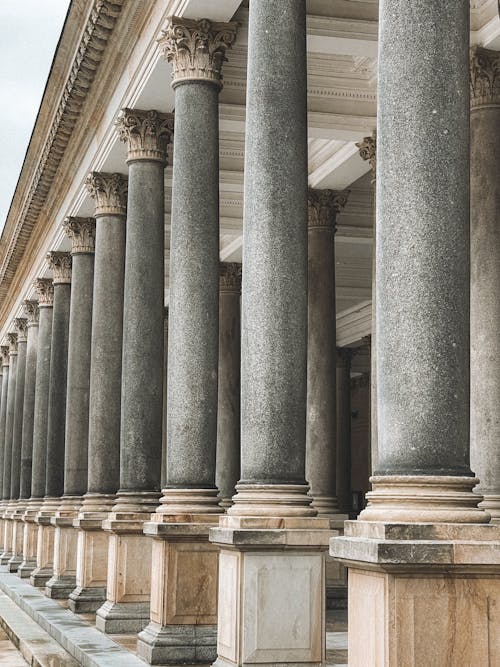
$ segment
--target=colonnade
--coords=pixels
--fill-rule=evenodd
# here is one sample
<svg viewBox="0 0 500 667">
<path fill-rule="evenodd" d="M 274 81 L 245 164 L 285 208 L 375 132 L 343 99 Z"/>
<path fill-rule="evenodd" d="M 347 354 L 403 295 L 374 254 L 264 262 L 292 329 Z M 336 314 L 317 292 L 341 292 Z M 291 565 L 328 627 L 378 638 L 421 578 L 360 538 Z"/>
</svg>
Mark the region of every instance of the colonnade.
<svg viewBox="0 0 500 667">
<path fill-rule="evenodd" d="M 123 108 L 117 120 L 118 137 L 127 144 L 127 174 L 91 172 L 85 184 L 96 205 L 93 218 L 68 217 L 63 224 L 72 252 L 51 251 L 46 258 L 53 277 L 36 280 L 38 302 L 28 299 L 2 352 L 0 428 L 3 546 L 0 562 L 57 598 L 66 598 L 73 612 L 96 611 L 96 627 L 105 632 L 139 632 L 138 654 L 152 664 L 218 661 L 219 665 L 296 663 L 319 664 L 324 658 L 325 555 L 334 527 L 341 528 L 350 508 L 346 441 L 349 417 L 349 355 L 336 350 L 334 237 L 336 218 L 349 193 L 307 189 L 306 8 L 303 2 L 251 0 L 249 16 L 243 265 L 219 263 L 218 105 L 223 63 L 237 37 L 237 24 L 172 18 L 159 40 L 162 55 L 173 65 L 175 113 Z M 378 148 L 376 314 L 378 466 L 369 503 L 359 522 L 347 522 L 346 535 L 332 540 L 332 553 L 352 567 L 351 604 L 362 604 L 370 540 L 386 535 L 386 523 L 487 523 L 499 500 L 500 469 L 490 424 L 496 404 L 473 390 L 474 456 L 486 501 L 480 504 L 469 462 L 468 183 L 468 2 L 460 0 L 447 18 L 457 27 L 441 45 L 424 25 L 445 19 L 426 2 L 415 2 L 420 22 L 403 27 L 389 10 L 381 34 Z M 499 107 L 498 55 L 480 49 L 473 52 L 473 195 L 481 212 L 473 218 L 473 295 L 479 293 L 472 320 L 480 340 L 500 274 L 495 251 L 495 153 L 487 142 Z M 173 162 L 168 329 L 167 397 L 164 402 L 164 169 L 171 154 Z M 409 28 L 420 34 L 427 52 L 443 57 L 447 68 L 425 67 L 404 96 L 401 61 L 415 71 L 420 65 L 418 46 L 407 48 Z M 496 388 L 499 375 L 473 342 L 473 356 Z M 361 623 L 353 625 L 352 635 L 361 647 L 366 641 Z M 401 150 L 412 130 L 412 155 Z M 166 456 L 161 456 L 166 403 Z M 378 606 L 382 604 L 376 581 L 370 580 Z M 367 657 L 353 649 L 354 666 Z M 480 200 L 491 185 L 487 207 Z M 420 538 L 408 528 L 407 540 Z"/>
</svg>

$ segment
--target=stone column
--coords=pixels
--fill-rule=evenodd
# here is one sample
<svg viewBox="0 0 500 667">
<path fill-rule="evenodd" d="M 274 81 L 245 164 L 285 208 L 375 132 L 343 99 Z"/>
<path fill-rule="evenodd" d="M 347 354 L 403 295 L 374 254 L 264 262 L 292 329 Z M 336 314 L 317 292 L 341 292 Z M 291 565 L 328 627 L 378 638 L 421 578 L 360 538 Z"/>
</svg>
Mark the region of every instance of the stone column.
<svg viewBox="0 0 500 667">
<path fill-rule="evenodd" d="M 12 452 L 13 428 L 14 423 L 15 401 L 17 373 L 18 350 L 17 345 L 17 333 L 12 332 L 7 334 L 9 342 L 9 378 L 7 394 L 7 405 L 5 427 L 3 482 L 3 499 L 6 504 L 6 509 L 4 515 L 4 550 L 0 557 L 0 565 L 6 565 L 12 556 L 13 518 L 16 503 L 12 499 L 11 486 Z"/>
<path fill-rule="evenodd" d="M 151 622 L 139 637 L 138 654 L 153 664 L 182 661 L 209 662 L 215 657 L 216 588 L 217 552 L 208 541 L 208 527 L 220 511 L 215 484 L 215 465 L 217 426 L 218 287 L 219 275 L 218 122 L 218 98 L 221 87 L 221 68 L 226 50 L 234 40 L 236 28 L 235 24 L 217 24 L 206 20 L 194 21 L 171 17 L 169 29 L 161 34 L 160 47 L 165 58 L 172 63 L 176 116 L 174 145 L 170 256 L 170 273 L 166 484 L 160 506 L 144 531 L 153 537 L 153 565 L 151 611 Z M 189 517 L 190 527 L 180 528 L 181 516 Z M 181 616 L 174 611 L 181 603 L 186 612 Z M 177 575 L 173 558 L 177 559 Z M 204 589 L 201 596 L 195 591 Z M 166 605 L 167 597 L 173 601 Z"/>
<path fill-rule="evenodd" d="M 498 645 L 471 631 L 470 599 L 474 599 L 474 627 L 488 628 L 488 637 L 500 635 L 500 617 L 491 615 L 490 600 L 500 596 L 500 527 L 486 524 L 490 516 L 477 506 L 482 497 L 471 491 L 478 482 L 469 466 L 469 27 L 470 2 L 462 0 L 449 4 L 415 0 L 410 9 L 404 0 L 380 4 L 378 73 L 376 322 L 378 434 L 378 466 L 372 479 L 373 491 L 367 494 L 368 504 L 357 522 L 346 522 L 345 536 L 331 540 L 331 553 L 347 562 L 349 569 L 349 666 L 356 667 L 374 664 L 486 664 L 497 661 Z"/>
<path fill-rule="evenodd" d="M 17 333 L 18 350 L 17 371 L 12 441 L 11 476 L 11 498 L 17 502 L 13 513 L 12 556 L 8 563 L 9 571 L 16 572 L 22 560 L 23 534 L 23 525 L 22 518 L 26 509 L 25 503 L 19 501 L 20 491 L 22 432 L 24 401 L 26 362 L 27 344 L 27 318 L 15 318 L 14 323 Z"/>
<path fill-rule="evenodd" d="M 8 392 L 9 366 L 9 349 L 7 345 L 2 345 L 0 349 L 2 360 L 2 385 L 0 409 L 0 495 L 2 496 L 1 505 L 1 531 L 0 535 L 1 543 L 1 553 L 8 553 L 7 543 L 5 540 L 5 528 L 8 522 L 7 520 L 4 520 L 4 513 L 7 507 L 7 502 L 3 500 L 3 473 L 5 446 L 5 432 Z"/>
<path fill-rule="evenodd" d="M 336 408 L 337 418 L 337 465 L 336 469 L 337 493 L 339 508 L 343 513 L 348 514 L 352 511 L 351 482 L 351 403 L 350 398 L 351 386 L 350 379 L 352 350 L 348 348 L 337 348 L 337 366 L 336 370 L 337 380 L 337 404 Z"/>
<path fill-rule="evenodd" d="M 29 506 L 25 514 L 25 519 L 30 536 L 36 530 L 36 560 L 35 567 L 31 573 L 31 583 L 35 586 L 43 586 L 51 575 L 54 532 L 50 525 L 36 524 L 36 518 L 41 508 L 45 494 L 46 465 L 47 451 L 47 428 L 51 349 L 52 343 L 53 299 L 53 283 L 51 279 L 39 278 L 35 284 L 39 302 L 39 327 L 35 393 L 33 439 L 31 496 Z M 22 563 L 20 568 L 22 572 L 25 566 L 31 567 L 31 563 Z"/>
<path fill-rule="evenodd" d="M 312 504 L 320 514 L 331 515 L 338 513 L 338 504 L 336 494 L 336 321 L 335 292 L 335 247 L 336 215 L 345 205 L 348 195 L 330 190 L 309 190 L 308 203 L 308 310 L 307 371 L 306 469 L 306 478 L 310 486 L 309 494 L 313 497 Z"/>
<path fill-rule="evenodd" d="M 371 320 L 370 369 L 370 434 L 371 456 L 371 470 L 377 467 L 377 416 L 376 357 L 376 289 L 375 285 L 376 271 L 376 157 L 376 131 L 374 131 L 371 136 L 363 138 L 363 141 L 356 144 L 362 159 L 369 162 L 371 168 L 373 192 L 373 205 L 374 209 L 373 220 L 372 270 L 372 294 L 371 305 L 372 309 Z"/>
<path fill-rule="evenodd" d="M 497 333 L 500 322 L 500 305 L 498 297 L 500 286 L 500 194 L 499 172 L 500 166 L 500 52 L 476 47 L 471 54 L 471 295 L 471 459 L 472 469 L 480 480 L 477 490 L 484 497 L 483 508 L 490 513 L 493 521 L 500 522 L 500 415 L 498 411 L 500 396 L 500 341 Z"/>
<path fill-rule="evenodd" d="M 36 376 L 39 321 L 39 313 L 38 302 L 33 300 L 26 300 L 23 305 L 24 311 L 27 317 L 27 341 L 23 415 L 20 480 L 20 499 L 25 503 L 25 511 L 23 515 L 23 526 L 22 559 L 17 571 L 18 576 L 24 578 L 30 575 L 36 564 L 37 526 L 31 521 L 27 521 L 27 516 L 32 512 L 33 504 L 31 498 L 32 476 L 32 462 Z"/>
<path fill-rule="evenodd" d="M 54 287 L 52 337 L 48 394 L 45 493 L 44 501 L 35 521 L 42 527 L 41 537 L 39 534 L 38 550 L 46 554 L 48 560 L 44 569 L 46 574 L 53 576 L 53 563 L 54 549 L 50 546 L 55 543 L 55 529 L 51 522 L 59 506 L 64 484 L 64 455 L 68 344 L 71 283 L 71 253 L 51 251 L 47 256 L 48 264 L 53 273 L 53 283 Z"/>
<path fill-rule="evenodd" d="M 149 615 L 151 545 L 142 532 L 143 522 L 155 508 L 159 497 L 162 433 L 163 333 L 164 287 L 164 170 L 166 162 L 166 150 L 173 127 L 173 115 L 156 112 L 124 109 L 117 123 L 120 139 L 128 143 L 128 163 L 129 169 L 124 288 L 123 346 L 121 400 L 120 461 L 120 484 L 115 505 L 103 526 L 109 533 L 109 566 L 107 576 L 107 600 L 97 612 L 96 626 L 104 632 L 138 631 L 143 628 Z"/>
<path fill-rule="evenodd" d="M 216 485 L 219 490 L 220 507 L 231 507 L 236 485 L 240 477 L 240 356 L 241 334 L 240 300 L 241 296 L 241 263 L 222 263 L 220 267 L 219 290 L 219 353 L 218 376 L 217 448 L 216 459 Z"/>
<path fill-rule="evenodd" d="M 115 502 L 115 494 L 119 486 L 120 423 L 122 350 L 124 261 L 125 255 L 125 224 L 127 189 L 127 179 L 124 175 L 92 172 L 86 182 L 89 193 L 95 200 L 96 229 L 91 343 L 88 463 L 88 489 L 78 516 L 73 523 L 78 529 L 76 588 L 70 595 L 69 606 L 74 612 L 94 612 L 105 602 L 108 559 L 108 533 L 102 529 L 102 523 Z"/>
<path fill-rule="evenodd" d="M 83 496 L 87 490 L 87 464 L 89 417 L 89 399 L 92 307 L 94 268 L 95 220 L 91 218 L 81 218 L 69 217 L 64 222 L 63 227 L 72 244 L 71 294 L 69 324 L 64 462 L 64 494 L 60 505 L 51 521 L 55 527 L 54 576 L 47 582 L 46 593 L 51 598 L 67 598 L 76 586 L 77 536 L 78 532 L 73 523 L 81 506 Z"/>
<path fill-rule="evenodd" d="M 304 2 L 252 0 L 249 11 L 243 257 L 241 376 L 241 475 L 233 505 L 211 533 L 211 541 L 220 546 L 219 571 L 218 664 L 247 665 L 258 659 L 262 664 L 290 663 L 317 664 L 324 658 L 325 550 L 330 535 L 328 518 L 317 518 L 305 481 L 307 318 L 307 162 L 306 7 Z"/>
</svg>

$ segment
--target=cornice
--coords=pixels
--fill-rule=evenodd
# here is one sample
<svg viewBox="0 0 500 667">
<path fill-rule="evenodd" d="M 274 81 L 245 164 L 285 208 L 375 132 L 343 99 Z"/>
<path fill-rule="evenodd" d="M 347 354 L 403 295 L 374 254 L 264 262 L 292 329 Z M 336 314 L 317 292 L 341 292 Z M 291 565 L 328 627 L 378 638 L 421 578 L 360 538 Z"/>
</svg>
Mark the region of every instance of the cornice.
<svg viewBox="0 0 500 667">
<path fill-rule="evenodd" d="M 1 241 L 0 288 L 0 301 L 5 298 L 18 264 L 27 246 L 31 233 L 39 218 L 74 129 L 94 80 L 111 34 L 121 11 L 124 0 L 94 0 L 82 31 L 80 41 L 73 53 L 73 60 L 58 100 L 54 102 L 52 120 L 48 128 L 39 115 L 33 131 L 33 135 Z M 71 32 L 78 31 L 83 10 L 88 3 L 80 1 L 72 3 L 49 79 L 46 91 L 53 87 L 52 77 L 58 78 L 53 66 L 63 67 L 70 57 L 65 44 L 73 39 Z M 43 145 L 37 147 L 37 152 L 32 154 L 33 139 L 44 133 L 46 137 Z M 25 173 L 32 168 L 31 178 L 27 182 Z M 58 63 L 59 55 L 63 62 Z M 43 106 L 46 102 L 44 93 Z"/>
</svg>

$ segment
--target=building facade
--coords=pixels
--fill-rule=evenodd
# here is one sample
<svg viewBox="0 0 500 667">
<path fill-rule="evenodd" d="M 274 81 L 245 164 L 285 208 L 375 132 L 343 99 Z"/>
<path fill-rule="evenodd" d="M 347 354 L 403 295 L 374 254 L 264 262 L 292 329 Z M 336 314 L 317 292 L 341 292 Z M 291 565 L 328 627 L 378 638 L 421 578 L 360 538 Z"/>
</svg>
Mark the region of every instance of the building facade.
<svg viewBox="0 0 500 667">
<path fill-rule="evenodd" d="M 3 346 L 0 409 L 1 556 L 0 588 L 80 664 L 168 664 L 269 665 L 325 662 L 325 607 L 342 605 L 348 581 L 349 666 L 500 664 L 500 451 L 498 445 L 500 377 L 497 326 L 499 308 L 500 10 L 497 1 L 379 0 L 72 0 L 0 244 L 0 340 Z M 109 635 L 137 634 L 137 656 L 120 649 Z M 72 631 L 88 613 L 96 620 L 79 642 Z M 42 596 L 67 601 L 63 617 L 44 606 Z"/>
</svg>

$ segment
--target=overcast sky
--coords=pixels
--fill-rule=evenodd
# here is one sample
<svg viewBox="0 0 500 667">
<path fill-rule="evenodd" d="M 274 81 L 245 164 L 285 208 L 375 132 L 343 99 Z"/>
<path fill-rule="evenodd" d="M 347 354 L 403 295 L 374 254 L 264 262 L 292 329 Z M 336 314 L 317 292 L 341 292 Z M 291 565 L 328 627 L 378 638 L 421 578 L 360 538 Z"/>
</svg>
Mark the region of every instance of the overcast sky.
<svg viewBox="0 0 500 667">
<path fill-rule="evenodd" d="M 62 28 L 70 0 L 0 0 L 0 230 L 3 228 L 22 165 L 43 93 L 53 57 Z"/>
</svg>

